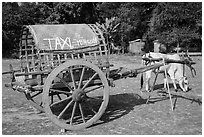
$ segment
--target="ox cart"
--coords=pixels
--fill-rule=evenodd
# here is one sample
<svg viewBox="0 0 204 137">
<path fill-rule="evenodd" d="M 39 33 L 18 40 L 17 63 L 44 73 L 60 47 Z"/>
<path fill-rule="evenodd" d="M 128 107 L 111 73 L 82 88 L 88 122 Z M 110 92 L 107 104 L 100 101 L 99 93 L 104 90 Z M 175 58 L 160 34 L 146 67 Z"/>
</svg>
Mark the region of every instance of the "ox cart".
<svg viewBox="0 0 204 137">
<path fill-rule="evenodd" d="M 126 71 L 121 71 L 124 69 L 110 70 L 111 65 L 109 62 L 109 54 L 104 36 L 98 27 L 93 24 L 64 24 L 62 25 L 35 25 L 23 26 L 22 30 L 22 34 L 19 47 L 20 47 L 20 63 L 18 71 L 13 69 L 12 65 L 10 65 L 10 71 L 2 74 L 10 74 L 11 78 L 11 83 L 6 85 L 11 87 L 16 91 L 22 92 L 27 100 L 38 110 L 45 113 L 50 119 L 53 122 L 63 129 L 72 130 L 76 130 L 88 127 L 100 119 L 100 118 L 106 109 L 109 101 L 109 86 L 113 86 L 113 80 L 127 76 L 135 76 L 140 73 L 144 72 L 148 70 L 157 68 L 163 65 L 163 63 L 159 63 L 146 67 L 138 68 Z"/>
</svg>

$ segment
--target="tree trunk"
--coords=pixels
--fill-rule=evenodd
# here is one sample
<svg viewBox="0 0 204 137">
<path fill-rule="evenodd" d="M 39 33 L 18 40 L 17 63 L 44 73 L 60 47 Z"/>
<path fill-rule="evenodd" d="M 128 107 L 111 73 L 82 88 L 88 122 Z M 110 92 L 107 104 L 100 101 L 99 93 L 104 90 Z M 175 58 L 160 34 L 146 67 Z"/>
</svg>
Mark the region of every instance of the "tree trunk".
<svg viewBox="0 0 204 137">
<path fill-rule="evenodd" d="M 121 39 L 122 43 L 122 54 L 124 54 L 125 45 L 123 39 L 123 34 Z"/>
<path fill-rule="evenodd" d="M 177 46 L 177 53 L 179 53 L 179 48 L 180 46 L 178 41 Z"/>
</svg>

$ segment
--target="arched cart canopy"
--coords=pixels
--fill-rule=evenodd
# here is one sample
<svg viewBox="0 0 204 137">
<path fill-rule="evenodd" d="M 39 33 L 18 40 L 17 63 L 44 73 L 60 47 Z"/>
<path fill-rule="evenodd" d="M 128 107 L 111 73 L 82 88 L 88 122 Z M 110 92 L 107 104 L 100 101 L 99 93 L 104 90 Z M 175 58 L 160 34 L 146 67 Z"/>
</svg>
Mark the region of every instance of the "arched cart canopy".
<svg viewBox="0 0 204 137">
<path fill-rule="evenodd" d="M 22 31 L 22 36 L 20 42 L 20 50 L 19 57 L 21 60 L 21 71 L 28 69 L 28 72 L 36 71 L 40 68 L 41 70 L 45 70 L 49 68 L 49 67 L 53 68 L 68 59 L 77 59 L 84 58 L 90 54 L 94 58 L 91 60 L 95 60 L 98 55 L 102 56 L 106 56 L 108 51 L 106 47 L 105 38 L 104 40 L 103 34 L 98 27 L 94 24 L 55 24 L 51 25 L 31 25 L 23 26 Z"/>
<path fill-rule="evenodd" d="M 32 25 L 24 26 L 22 35 L 21 46 L 25 48 L 26 50 L 26 46 L 32 45 L 34 44 L 36 49 L 43 50 L 56 50 L 61 49 L 59 50 L 68 49 L 74 49 L 98 45 L 100 43 L 100 39 L 102 34 L 96 25 L 84 24 L 56 24 L 54 25 Z"/>
</svg>

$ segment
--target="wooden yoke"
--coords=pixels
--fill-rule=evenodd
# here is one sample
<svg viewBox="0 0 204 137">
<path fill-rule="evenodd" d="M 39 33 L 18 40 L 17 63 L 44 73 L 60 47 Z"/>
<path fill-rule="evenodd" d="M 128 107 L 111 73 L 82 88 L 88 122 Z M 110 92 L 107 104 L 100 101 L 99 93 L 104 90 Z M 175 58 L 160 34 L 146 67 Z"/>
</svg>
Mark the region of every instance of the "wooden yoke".
<svg viewBox="0 0 204 137">
<path fill-rule="evenodd" d="M 195 62 L 187 59 L 177 60 L 176 60 L 165 58 L 164 59 L 165 64 L 166 63 L 174 63 L 187 64 L 191 64 L 192 65 L 197 63 Z M 158 62 L 163 60 L 162 58 L 149 58 L 146 57 L 142 58 L 143 60 L 153 62 L 153 61 L 157 61 Z"/>
</svg>

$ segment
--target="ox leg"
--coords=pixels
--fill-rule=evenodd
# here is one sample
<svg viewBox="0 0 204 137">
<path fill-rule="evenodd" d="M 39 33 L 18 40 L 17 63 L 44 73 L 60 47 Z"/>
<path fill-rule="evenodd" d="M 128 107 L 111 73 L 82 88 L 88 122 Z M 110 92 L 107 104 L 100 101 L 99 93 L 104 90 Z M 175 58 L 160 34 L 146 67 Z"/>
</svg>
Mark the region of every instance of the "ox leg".
<svg viewBox="0 0 204 137">
<path fill-rule="evenodd" d="M 169 72 L 170 77 L 172 81 L 174 88 L 176 92 L 178 91 L 175 80 L 175 75 L 176 74 L 172 73 Z"/>
<path fill-rule="evenodd" d="M 166 77 L 165 79 L 164 77 L 164 89 L 166 89 L 167 81 Z"/>
<path fill-rule="evenodd" d="M 174 88 L 176 92 L 178 91 L 175 80 L 175 78 L 173 78 L 172 81 Z"/>
<path fill-rule="evenodd" d="M 183 80 L 180 80 L 179 83 L 179 85 L 183 92 L 187 92 L 186 91 L 183 86 Z"/>
<path fill-rule="evenodd" d="M 167 85 L 167 78 L 165 76 L 165 72 L 164 75 L 164 89 L 168 88 L 166 87 Z"/>
<path fill-rule="evenodd" d="M 147 92 L 151 91 L 150 90 L 150 80 L 151 74 L 151 70 L 146 72 L 146 75 L 145 78 L 146 76 L 145 81 L 146 86 L 145 87 Z"/>
<path fill-rule="evenodd" d="M 154 80 L 153 85 L 151 89 L 152 92 L 154 89 L 154 85 L 155 87 L 156 82 L 159 72 L 156 72 L 156 75 Z"/>
<path fill-rule="evenodd" d="M 152 88 L 150 88 L 150 79 L 152 70 L 151 72 L 151 70 L 147 72 L 146 75 L 146 91 L 150 93 L 148 96 L 147 101 L 146 99 L 146 104 L 148 104 L 151 97 L 152 92 L 154 89 L 154 85 L 155 85 L 158 74 L 157 72 L 156 75 Z"/>
</svg>

